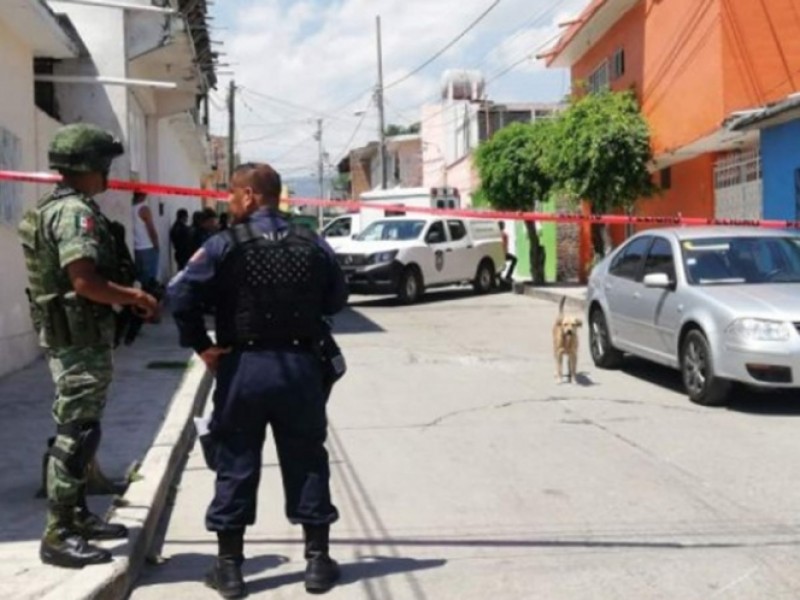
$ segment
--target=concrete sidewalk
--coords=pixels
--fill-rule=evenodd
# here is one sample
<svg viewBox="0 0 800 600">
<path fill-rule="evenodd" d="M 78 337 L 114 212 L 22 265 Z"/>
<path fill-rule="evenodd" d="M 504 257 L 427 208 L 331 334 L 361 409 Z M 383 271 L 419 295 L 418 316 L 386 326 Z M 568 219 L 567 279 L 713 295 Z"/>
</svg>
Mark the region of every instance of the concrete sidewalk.
<svg viewBox="0 0 800 600">
<path fill-rule="evenodd" d="M 103 438 L 98 455 L 103 472 L 114 478 L 122 477 L 132 463 L 140 462 L 142 479 L 131 486 L 125 498 L 130 507 L 117 510 L 116 520 L 124 521 L 132 529 L 129 542 L 107 543 L 116 555 L 113 563 L 77 571 L 44 566 L 38 559 L 38 546 L 44 522 L 46 500 L 34 498 L 40 483 L 42 453 L 47 439 L 55 429 L 50 413 L 54 390 L 45 361 L 40 359 L 25 369 L 0 380 L 0 412 L 3 416 L 0 472 L 3 488 L 0 505 L 0 599 L 120 597 L 118 586 L 141 564 L 175 472 L 180 467 L 191 439 L 191 417 L 205 400 L 210 383 L 202 363 L 192 360 L 190 351 L 178 348 L 176 328 L 166 319 L 161 325 L 147 325 L 132 347 L 122 347 L 115 353 L 115 375 L 103 423 Z M 111 497 L 90 496 L 91 509 L 103 515 L 111 506 Z"/>
<path fill-rule="evenodd" d="M 513 288 L 514 293 L 528 296 L 540 299 L 558 302 L 562 297 L 567 296 L 567 305 L 573 309 L 578 310 L 585 310 L 586 290 L 586 285 L 561 283 L 557 284 L 547 284 L 539 286 L 534 285 L 526 281 L 515 281 Z"/>
</svg>

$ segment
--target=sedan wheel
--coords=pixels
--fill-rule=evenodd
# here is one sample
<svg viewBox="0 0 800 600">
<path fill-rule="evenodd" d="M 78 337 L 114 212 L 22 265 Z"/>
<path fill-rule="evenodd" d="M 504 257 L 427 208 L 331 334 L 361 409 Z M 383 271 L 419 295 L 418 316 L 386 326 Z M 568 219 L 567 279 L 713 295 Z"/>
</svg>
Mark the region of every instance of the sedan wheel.
<svg viewBox="0 0 800 600">
<path fill-rule="evenodd" d="M 706 406 L 717 406 L 726 404 L 731 387 L 730 382 L 717 378 L 714 372 L 713 363 L 707 339 L 699 330 L 695 329 L 688 333 L 683 343 L 681 353 L 681 370 L 684 384 L 691 401 Z"/>
<path fill-rule="evenodd" d="M 590 315 L 590 350 L 595 366 L 605 369 L 611 369 L 619 367 L 623 358 L 623 354 L 612 345 L 610 336 L 605 316 L 601 309 L 595 308 Z"/>
</svg>

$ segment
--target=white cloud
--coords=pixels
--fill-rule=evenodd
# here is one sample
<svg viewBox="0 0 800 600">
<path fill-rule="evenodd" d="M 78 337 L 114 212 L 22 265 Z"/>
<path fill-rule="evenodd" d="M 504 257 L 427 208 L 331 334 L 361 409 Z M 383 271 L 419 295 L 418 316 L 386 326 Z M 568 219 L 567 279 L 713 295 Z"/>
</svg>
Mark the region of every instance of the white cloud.
<svg viewBox="0 0 800 600">
<path fill-rule="evenodd" d="M 383 27 L 384 81 L 388 84 L 402 77 L 440 49 L 489 6 L 490 0 L 220 0 L 213 10 L 218 21 L 230 27 L 215 36 L 224 40 L 225 62 L 231 62 L 244 103 L 237 104 L 238 135 L 241 141 L 271 136 L 239 147 L 244 158 L 274 161 L 279 169 L 306 175 L 313 170 L 317 154 L 314 136 L 316 114 L 258 97 L 258 92 L 319 111 L 324 120 L 323 144 L 333 160 L 340 156 L 360 119 L 352 113 L 366 106 L 377 78 L 375 27 L 375 16 L 380 13 Z M 428 68 L 387 91 L 387 122 L 401 121 L 399 114 L 417 120 L 421 104 L 438 96 L 441 73 L 448 68 L 479 68 L 489 77 L 531 52 L 557 30 L 555 23 L 564 18 L 564 11 L 579 11 L 589 0 L 502 0 L 495 10 L 469 34 Z M 531 77 L 541 77 L 545 85 L 552 87 L 553 101 L 562 93 L 552 76 L 525 73 L 525 64 L 503 77 L 502 89 L 522 96 L 531 85 Z M 376 110 L 372 107 L 355 139 L 356 145 L 374 139 L 377 128 Z M 215 132 L 224 133 L 228 116 L 215 108 L 213 118 Z M 219 105 L 227 89 L 228 78 L 220 77 Z M 289 122 L 280 129 L 265 122 Z M 524 79 L 524 83 L 514 92 L 515 79 Z"/>
</svg>

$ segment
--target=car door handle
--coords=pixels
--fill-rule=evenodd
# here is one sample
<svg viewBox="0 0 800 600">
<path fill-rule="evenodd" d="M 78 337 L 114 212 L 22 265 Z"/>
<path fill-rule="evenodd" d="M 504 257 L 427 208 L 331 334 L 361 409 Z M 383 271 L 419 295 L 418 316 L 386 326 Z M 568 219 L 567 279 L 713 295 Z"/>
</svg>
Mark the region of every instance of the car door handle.
<svg viewBox="0 0 800 600">
<path fill-rule="evenodd" d="M 448 248 L 447 250 L 446 248 L 446 252 L 453 252 L 453 249 L 452 248 Z"/>
<path fill-rule="evenodd" d="M 471 249 L 474 247 L 471 245 L 472 244 L 466 246 L 467 249 Z"/>
</svg>

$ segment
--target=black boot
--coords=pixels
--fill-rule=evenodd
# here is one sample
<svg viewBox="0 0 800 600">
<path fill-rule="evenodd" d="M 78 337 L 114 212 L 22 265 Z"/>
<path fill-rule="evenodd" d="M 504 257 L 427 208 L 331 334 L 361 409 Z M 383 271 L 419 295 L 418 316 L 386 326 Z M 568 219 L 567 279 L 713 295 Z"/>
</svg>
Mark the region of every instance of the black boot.
<svg viewBox="0 0 800 600">
<path fill-rule="evenodd" d="M 42 541 L 40 547 L 40 559 L 45 564 L 67 568 L 79 569 L 89 565 L 108 563 L 113 559 L 109 551 L 89 544 L 85 539 L 73 531 L 65 528 L 61 528 L 46 536 Z"/>
<path fill-rule="evenodd" d="M 205 584 L 209 587 L 216 590 L 223 598 L 230 599 L 241 598 L 247 595 L 246 587 L 241 570 L 241 566 L 244 560 L 243 551 L 244 530 L 235 530 L 217 532 L 218 540 L 219 554 L 210 570 L 206 573 Z"/>
<path fill-rule="evenodd" d="M 109 523 L 90 512 L 86 505 L 76 508 L 75 521 L 75 531 L 86 539 L 93 540 L 102 540 L 123 539 L 128 537 L 128 530 L 126 526 L 116 523 Z"/>
<path fill-rule="evenodd" d="M 305 540 L 305 556 L 307 563 L 305 574 L 305 588 L 308 593 L 317 594 L 325 593 L 331 589 L 340 578 L 340 570 L 337 562 L 329 556 L 329 537 L 330 525 L 303 525 Z"/>
</svg>

